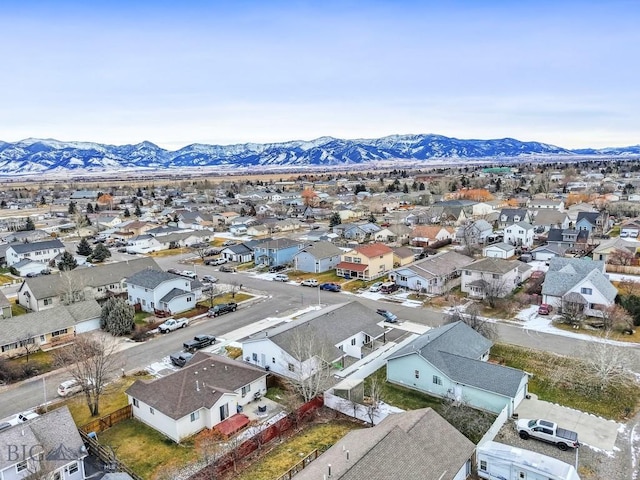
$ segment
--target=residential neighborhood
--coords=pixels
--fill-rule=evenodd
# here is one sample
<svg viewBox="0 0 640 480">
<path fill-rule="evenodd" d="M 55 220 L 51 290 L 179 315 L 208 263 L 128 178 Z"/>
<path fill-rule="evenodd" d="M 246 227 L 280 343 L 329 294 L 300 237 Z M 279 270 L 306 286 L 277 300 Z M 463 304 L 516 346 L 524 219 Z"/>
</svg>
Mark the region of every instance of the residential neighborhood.
<svg viewBox="0 0 640 480">
<path fill-rule="evenodd" d="M 99 185 L 34 185 L 28 194 L 5 185 L 0 212 L 0 405 L 0 443 L 7 444 L 23 430 L 31 443 L 51 447 L 38 425 L 55 422 L 82 454 L 51 465 L 53 478 L 85 478 L 97 468 L 104 479 L 117 472 L 130 478 L 373 478 L 483 479 L 498 458 L 532 477 L 524 459 L 536 458 L 582 479 L 602 478 L 602 466 L 635 458 L 636 441 L 627 434 L 637 423 L 640 362 L 637 352 L 640 318 L 640 210 L 630 195 L 640 184 L 640 176 L 620 164 L 601 178 L 574 184 L 598 167 L 551 164 L 547 169 L 518 164 L 497 170 L 481 166 L 428 171 L 342 172 L 235 181 L 223 177 L 182 182 Z M 579 463 L 560 447 L 517 436 L 515 421 L 538 413 L 563 427 L 576 429 L 581 442 Z M 0 465 L 1 478 L 24 478 L 49 466 L 28 455 Z M 252 469 L 274 457 L 278 439 L 296 453 L 284 470 L 271 477 L 262 477 Z M 130 445 L 160 439 L 170 453 L 144 465 Z M 328 440 L 307 450 L 295 444 L 305 431 Z M 144 436 L 127 443 L 129 431 Z"/>
</svg>

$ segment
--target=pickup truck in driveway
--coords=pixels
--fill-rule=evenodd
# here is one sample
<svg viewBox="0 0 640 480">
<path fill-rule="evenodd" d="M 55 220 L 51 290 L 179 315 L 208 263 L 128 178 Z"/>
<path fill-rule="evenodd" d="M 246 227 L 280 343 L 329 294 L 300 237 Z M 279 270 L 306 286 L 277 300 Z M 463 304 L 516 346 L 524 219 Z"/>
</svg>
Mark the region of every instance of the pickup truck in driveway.
<svg viewBox="0 0 640 480">
<path fill-rule="evenodd" d="M 215 317 L 223 314 L 236 311 L 237 307 L 237 303 L 231 302 L 230 303 L 226 303 L 215 305 L 208 310 L 207 316 L 211 317 Z"/>
<path fill-rule="evenodd" d="M 167 333 L 178 329 L 183 328 L 188 326 L 188 319 L 184 318 L 176 319 L 171 318 L 173 319 L 169 319 L 159 326 L 158 329 L 161 333 Z"/>
<path fill-rule="evenodd" d="M 569 448 L 578 448 L 580 445 L 578 441 L 578 433 L 558 427 L 556 423 L 547 420 L 537 419 L 519 419 L 516 424 L 519 435 L 522 439 L 534 438 L 554 444 L 561 450 L 566 450 Z"/>
<path fill-rule="evenodd" d="M 216 339 L 214 336 L 205 334 L 200 335 L 196 335 L 193 339 L 183 343 L 183 347 L 185 351 L 189 352 L 201 349 L 209 346 L 214 344 Z"/>
</svg>

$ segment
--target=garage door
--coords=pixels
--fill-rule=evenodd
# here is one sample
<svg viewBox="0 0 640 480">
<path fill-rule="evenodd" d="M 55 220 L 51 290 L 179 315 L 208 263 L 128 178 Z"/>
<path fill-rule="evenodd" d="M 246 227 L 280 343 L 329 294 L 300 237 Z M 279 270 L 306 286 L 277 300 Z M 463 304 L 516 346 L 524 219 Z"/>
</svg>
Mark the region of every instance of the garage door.
<svg viewBox="0 0 640 480">
<path fill-rule="evenodd" d="M 100 318 L 89 320 L 76 324 L 76 333 L 82 333 L 100 329 Z"/>
</svg>

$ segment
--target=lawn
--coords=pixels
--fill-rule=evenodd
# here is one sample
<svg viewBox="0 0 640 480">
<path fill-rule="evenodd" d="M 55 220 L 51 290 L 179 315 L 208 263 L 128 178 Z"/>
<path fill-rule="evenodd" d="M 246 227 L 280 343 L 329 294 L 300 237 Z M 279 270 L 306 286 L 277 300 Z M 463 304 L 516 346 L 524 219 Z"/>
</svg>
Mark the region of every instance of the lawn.
<svg viewBox="0 0 640 480">
<path fill-rule="evenodd" d="M 137 312 L 134 316 L 134 321 L 136 325 L 146 325 L 148 322 L 145 320 L 149 317 L 153 315 L 152 314 L 148 312 L 140 311 L 141 312 Z"/>
<path fill-rule="evenodd" d="M 27 313 L 27 309 L 22 306 L 16 303 L 11 302 L 11 308 L 12 316 L 17 316 L 22 315 Z"/>
<path fill-rule="evenodd" d="M 154 474 L 160 467 L 164 472 L 175 466 L 183 466 L 197 460 L 197 454 L 191 441 L 185 441 L 181 444 L 177 444 L 150 427 L 134 419 L 128 419 L 98 434 L 98 440 L 101 444 L 112 447 L 118 458 L 130 467 L 141 477 L 147 479 L 154 479 Z"/>
<path fill-rule="evenodd" d="M 10 284 L 14 282 L 14 277 L 7 275 L 0 274 L 0 284 Z"/>
<path fill-rule="evenodd" d="M 100 411 L 102 415 L 106 415 L 126 406 L 127 404 L 127 397 L 124 393 L 126 389 L 138 379 L 148 379 L 152 377 L 145 375 L 138 376 L 133 375 L 118 379 L 105 387 L 105 391 L 100 398 Z M 96 418 L 91 417 L 84 395 L 76 395 L 68 399 L 61 401 L 57 406 L 67 405 L 77 426 L 83 426 Z"/>
<path fill-rule="evenodd" d="M 334 422 L 330 423 L 312 426 L 278 446 L 263 458 L 234 478 L 238 480 L 273 480 L 284 474 L 304 457 L 316 449 L 323 451 L 331 446 L 353 429 L 360 428 L 359 424 L 352 422 Z"/>
<path fill-rule="evenodd" d="M 331 271 L 320 273 L 310 273 L 298 271 L 294 270 L 288 273 L 289 278 L 298 281 L 313 278 L 317 279 L 319 283 L 323 283 L 330 282 L 340 283 L 345 281 L 345 279 L 337 276 L 333 270 Z"/>
<path fill-rule="evenodd" d="M 583 362 L 577 359 L 503 344 L 496 344 L 492 349 L 491 354 L 492 360 L 497 360 L 506 365 L 524 370 L 534 375 L 529 382 L 529 391 L 536 394 L 540 399 L 555 403 L 613 420 L 620 420 L 624 419 L 637 410 L 640 397 L 640 385 L 636 382 L 628 382 L 624 385 L 610 385 L 600 389 L 591 384 L 586 378 L 587 370 Z"/>
</svg>

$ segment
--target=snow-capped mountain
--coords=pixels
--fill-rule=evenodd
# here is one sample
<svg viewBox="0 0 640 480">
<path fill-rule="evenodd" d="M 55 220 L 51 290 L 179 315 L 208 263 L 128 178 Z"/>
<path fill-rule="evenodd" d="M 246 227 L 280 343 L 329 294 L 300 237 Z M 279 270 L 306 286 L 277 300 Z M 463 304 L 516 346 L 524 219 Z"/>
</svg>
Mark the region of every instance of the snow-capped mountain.
<svg viewBox="0 0 640 480">
<path fill-rule="evenodd" d="M 402 160 L 425 161 L 436 159 L 499 159 L 548 156 L 596 155 L 600 154 L 619 155 L 640 153 L 640 146 L 627 149 L 585 150 L 573 151 L 538 142 L 523 142 L 509 138 L 489 140 L 465 140 L 436 135 L 394 135 L 376 139 L 361 139 L 349 140 L 325 137 L 310 141 L 293 141 L 280 143 L 260 144 L 250 143 L 225 146 L 215 145 L 193 144 L 175 151 L 165 150 L 150 142 L 133 145 L 114 146 L 87 142 L 65 142 L 48 139 L 28 139 L 13 143 L 0 142 L 0 174 L 13 175 L 63 172 L 68 170 L 90 172 L 146 170 L 198 167 L 236 168 L 257 166 L 272 167 L 337 166 L 389 160 Z"/>
</svg>

